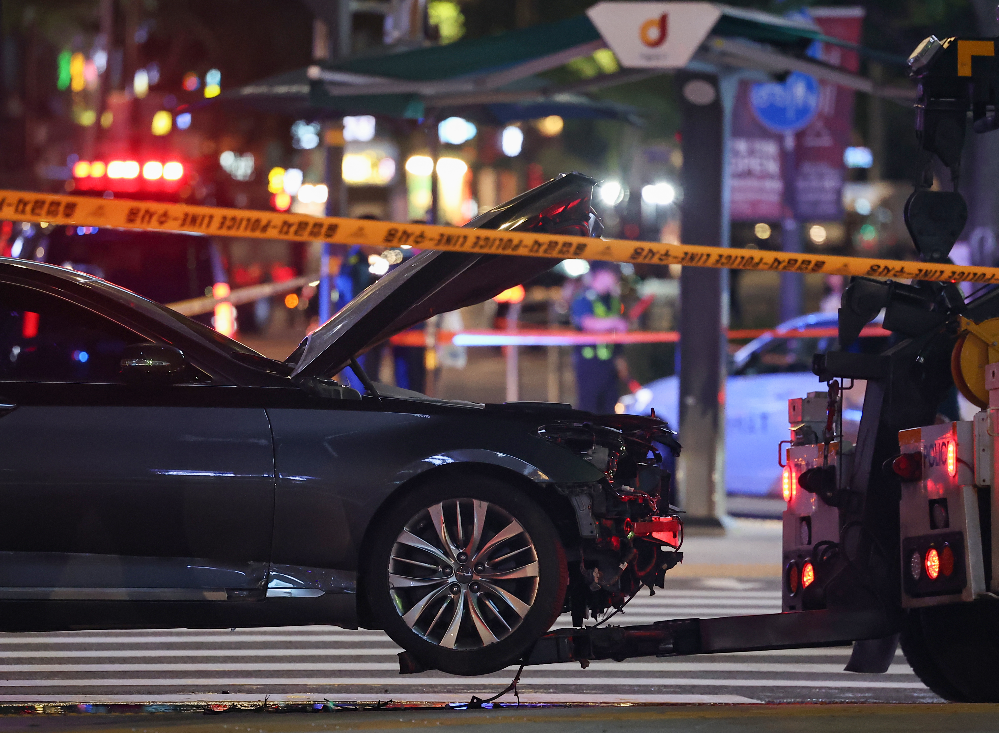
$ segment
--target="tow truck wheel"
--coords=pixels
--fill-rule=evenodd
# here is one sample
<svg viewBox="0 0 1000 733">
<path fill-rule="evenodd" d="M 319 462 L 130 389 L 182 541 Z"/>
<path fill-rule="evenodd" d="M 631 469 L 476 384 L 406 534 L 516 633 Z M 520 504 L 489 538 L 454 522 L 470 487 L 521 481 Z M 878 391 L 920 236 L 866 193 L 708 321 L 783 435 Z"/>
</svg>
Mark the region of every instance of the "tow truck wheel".
<svg viewBox="0 0 1000 733">
<path fill-rule="evenodd" d="M 568 575 L 565 554 L 556 529 L 544 511 L 517 487 L 489 476 L 449 476 L 420 486 L 391 509 L 380 524 L 366 566 L 366 585 L 370 606 L 388 635 L 428 667 L 463 676 L 493 672 L 518 661 L 537 639 L 549 629 L 562 610 Z"/>
<path fill-rule="evenodd" d="M 945 699 L 958 702 L 998 702 L 998 602 L 996 597 L 984 597 L 973 602 L 909 610 L 901 640 L 903 650 L 907 660 L 918 677 L 934 692 Z"/>
</svg>

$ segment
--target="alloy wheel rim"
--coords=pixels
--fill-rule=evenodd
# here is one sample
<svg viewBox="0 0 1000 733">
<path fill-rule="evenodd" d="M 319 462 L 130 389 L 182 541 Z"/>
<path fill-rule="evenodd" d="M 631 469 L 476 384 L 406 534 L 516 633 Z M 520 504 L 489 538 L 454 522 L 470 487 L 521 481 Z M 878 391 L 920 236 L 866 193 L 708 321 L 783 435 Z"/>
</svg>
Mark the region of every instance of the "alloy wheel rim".
<svg viewBox="0 0 1000 733">
<path fill-rule="evenodd" d="M 516 630 L 533 605 L 538 589 L 538 558 L 535 546 L 524 527 L 500 506 L 484 501 L 463 498 L 444 501 L 421 510 L 405 526 L 394 542 L 388 565 L 389 591 L 395 608 L 406 625 L 421 638 L 438 646 L 454 650 L 475 650 L 496 643 Z"/>
</svg>

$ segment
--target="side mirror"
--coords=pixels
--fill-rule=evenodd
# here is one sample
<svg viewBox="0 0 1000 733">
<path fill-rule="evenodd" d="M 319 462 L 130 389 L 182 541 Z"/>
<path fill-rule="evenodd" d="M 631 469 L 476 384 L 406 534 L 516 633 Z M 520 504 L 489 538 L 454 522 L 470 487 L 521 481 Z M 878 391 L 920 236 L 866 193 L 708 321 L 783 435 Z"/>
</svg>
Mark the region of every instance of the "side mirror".
<svg viewBox="0 0 1000 733">
<path fill-rule="evenodd" d="M 121 373 L 125 381 L 130 383 L 167 384 L 178 381 L 187 369 L 188 364 L 183 353 L 175 347 L 163 344 L 142 343 L 127 346 L 122 353 L 121 366 Z"/>
</svg>

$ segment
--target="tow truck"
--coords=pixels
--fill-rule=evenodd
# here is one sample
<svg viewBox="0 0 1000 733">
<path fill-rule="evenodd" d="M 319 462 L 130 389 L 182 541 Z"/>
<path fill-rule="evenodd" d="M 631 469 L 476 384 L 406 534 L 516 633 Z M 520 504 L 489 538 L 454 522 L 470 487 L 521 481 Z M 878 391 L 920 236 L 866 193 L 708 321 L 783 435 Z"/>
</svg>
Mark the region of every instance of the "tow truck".
<svg viewBox="0 0 1000 733">
<path fill-rule="evenodd" d="M 789 401 L 790 439 L 779 446 L 787 508 L 783 514 L 782 612 L 777 614 L 667 620 L 639 626 L 604 625 L 554 630 L 542 637 L 524 657 L 524 665 L 601 660 L 830 646 L 854 644 L 847 672 L 886 673 L 899 645 L 917 676 L 935 693 L 952 701 L 995 702 L 998 696 L 998 423 L 998 299 L 995 285 L 965 296 L 956 284 L 855 277 L 844 293 L 838 323 L 839 349 L 814 356 L 813 371 L 826 388 Z M 965 224 L 968 210 L 958 188 L 960 158 L 969 117 L 976 133 L 997 129 L 997 39 L 931 37 L 922 42 L 909 59 L 910 74 L 918 83 L 916 130 L 927 164 L 922 181 L 907 201 L 904 218 L 920 257 L 930 267 L 949 267 L 948 255 Z M 845 439 L 841 431 L 842 393 L 860 378 L 868 381 L 856 445 Z M 852 351 L 863 327 L 884 311 L 882 326 L 893 333 L 889 346 L 877 355 Z M 970 421 L 939 421 L 939 408 L 956 388 L 982 410 Z M 935 155 L 951 173 L 953 191 L 932 190 L 931 159 Z M 421 671 L 420 663 L 405 651 L 399 655 L 401 673 Z"/>
</svg>

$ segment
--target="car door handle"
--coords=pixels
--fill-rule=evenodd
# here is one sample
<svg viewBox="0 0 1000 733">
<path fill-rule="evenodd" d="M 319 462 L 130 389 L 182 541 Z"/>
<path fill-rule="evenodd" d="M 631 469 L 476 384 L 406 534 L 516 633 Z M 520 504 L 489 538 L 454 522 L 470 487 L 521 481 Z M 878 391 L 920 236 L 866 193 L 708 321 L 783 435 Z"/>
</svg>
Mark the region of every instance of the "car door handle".
<svg viewBox="0 0 1000 733">
<path fill-rule="evenodd" d="M 0 417 L 16 409 L 17 405 L 10 403 L 0 402 Z"/>
</svg>

